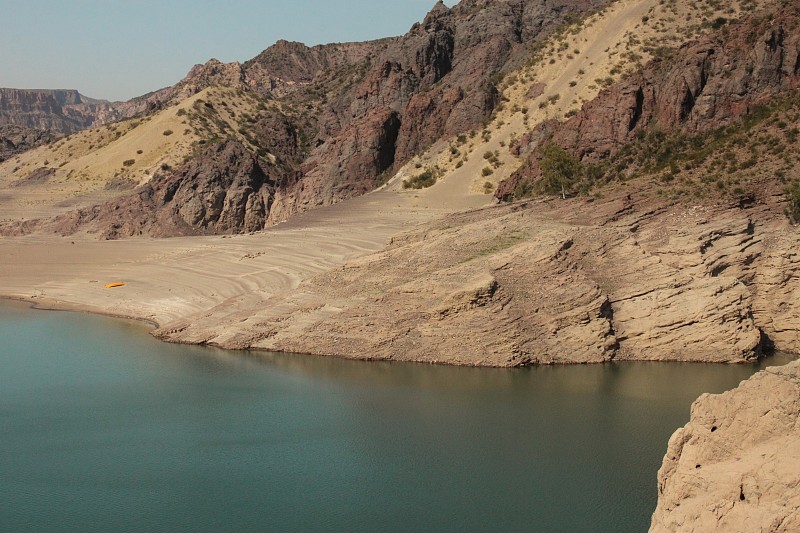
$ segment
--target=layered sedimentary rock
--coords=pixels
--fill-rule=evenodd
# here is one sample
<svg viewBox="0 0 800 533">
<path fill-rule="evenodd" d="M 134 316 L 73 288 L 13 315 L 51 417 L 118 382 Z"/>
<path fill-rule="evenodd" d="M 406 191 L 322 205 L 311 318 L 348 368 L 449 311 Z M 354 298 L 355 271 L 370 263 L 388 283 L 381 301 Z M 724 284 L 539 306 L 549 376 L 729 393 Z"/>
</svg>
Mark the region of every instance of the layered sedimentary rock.
<svg viewBox="0 0 800 533">
<path fill-rule="evenodd" d="M 454 215 L 394 239 L 387 249 L 307 281 L 290 294 L 273 295 L 244 312 L 235 305 L 217 307 L 206 314 L 163 326 L 156 335 L 177 342 L 208 343 L 230 348 L 260 348 L 373 359 L 407 360 L 485 366 L 597 362 L 634 359 L 736 363 L 754 360 L 766 345 L 789 350 L 797 344 L 796 298 L 785 298 L 797 291 L 798 267 L 792 260 L 800 238 L 785 221 L 756 209 L 692 208 L 636 197 L 619 196 L 590 204 L 580 201 L 530 202 Z"/>
<path fill-rule="evenodd" d="M 102 124 L 123 118 L 124 114 L 117 111 L 114 103 L 88 98 L 73 90 L 31 90 L 0 88 L 0 125 L 13 125 L 36 130 L 50 130 L 58 133 L 69 134 L 98 124 Z"/>
<path fill-rule="evenodd" d="M 730 533 L 760 531 L 787 533 L 800 530 L 800 380 L 800 361 L 785 366 L 769 368 L 742 383 L 738 388 L 720 395 L 703 395 L 692 405 L 691 421 L 672 436 L 658 478 L 659 501 L 652 520 L 651 532 L 684 532 L 697 531 Z"/>
</svg>

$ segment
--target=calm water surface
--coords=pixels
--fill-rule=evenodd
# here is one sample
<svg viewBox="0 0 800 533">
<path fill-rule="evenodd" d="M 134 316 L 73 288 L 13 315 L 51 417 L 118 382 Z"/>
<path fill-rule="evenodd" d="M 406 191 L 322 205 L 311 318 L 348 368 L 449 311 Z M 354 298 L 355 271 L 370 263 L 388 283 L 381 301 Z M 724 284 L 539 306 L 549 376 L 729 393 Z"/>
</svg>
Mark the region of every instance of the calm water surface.
<svg viewBox="0 0 800 533">
<path fill-rule="evenodd" d="M 272 354 L 252 355 L 164 344 L 152 339 L 141 325 L 79 314 L 33 311 L 19 305 L 0 304 L 0 531 L 126 531 L 382 530 L 646 531 L 656 500 L 656 475 L 671 432 L 688 420 L 690 403 L 701 393 L 729 390 L 755 371 L 756 367 L 671 364 L 638 364 L 509 370 L 444 368 L 419 365 L 353 362 L 326 358 Z"/>
</svg>

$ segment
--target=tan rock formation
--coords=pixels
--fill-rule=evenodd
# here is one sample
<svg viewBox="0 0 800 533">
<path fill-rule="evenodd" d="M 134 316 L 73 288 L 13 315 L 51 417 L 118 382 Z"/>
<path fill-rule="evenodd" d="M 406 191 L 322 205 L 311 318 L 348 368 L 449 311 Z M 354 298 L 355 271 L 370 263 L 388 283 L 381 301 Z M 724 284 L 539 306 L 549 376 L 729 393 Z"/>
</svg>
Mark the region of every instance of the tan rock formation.
<svg viewBox="0 0 800 533">
<path fill-rule="evenodd" d="M 454 215 L 395 238 L 386 250 L 309 279 L 290 294 L 271 294 L 258 303 L 239 305 L 231 301 L 206 313 L 163 325 L 156 335 L 170 341 L 212 344 L 230 348 L 259 348 L 360 358 L 420 361 L 483 366 L 600 362 L 615 359 L 739 362 L 755 359 L 767 337 L 780 349 L 792 349 L 798 341 L 795 300 L 783 299 L 796 290 L 797 271 L 791 259 L 799 237 L 784 221 L 768 228 L 753 223 L 748 211 L 649 204 L 620 213 L 625 198 L 590 204 L 580 201 L 529 202 Z M 765 247 L 764 234 L 780 236 Z"/>
<path fill-rule="evenodd" d="M 769 368 L 744 382 L 736 389 L 720 395 L 703 395 L 694 403 L 690 422 L 673 435 L 658 477 L 659 502 L 652 521 L 651 532 L 793 532 L 800 531 L 800 399 L 800 361 L 783 367 Z"/>
</svg>

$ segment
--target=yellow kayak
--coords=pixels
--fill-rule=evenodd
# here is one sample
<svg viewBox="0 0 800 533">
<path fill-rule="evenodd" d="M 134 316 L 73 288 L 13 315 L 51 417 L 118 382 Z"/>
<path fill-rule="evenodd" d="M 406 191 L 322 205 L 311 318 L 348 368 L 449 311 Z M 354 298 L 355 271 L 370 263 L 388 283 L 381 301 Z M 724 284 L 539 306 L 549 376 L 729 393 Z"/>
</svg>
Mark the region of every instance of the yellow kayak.
<svg viewBox="0 0 800 533">
<path fill-rule="evenodd" d="M 121 287 L 125 285 L 125 283 L 123 282 L 115 282 L 113 283 L 109 283 L 104 285 L 104 288 L 110 288 Z"/>
</svg>

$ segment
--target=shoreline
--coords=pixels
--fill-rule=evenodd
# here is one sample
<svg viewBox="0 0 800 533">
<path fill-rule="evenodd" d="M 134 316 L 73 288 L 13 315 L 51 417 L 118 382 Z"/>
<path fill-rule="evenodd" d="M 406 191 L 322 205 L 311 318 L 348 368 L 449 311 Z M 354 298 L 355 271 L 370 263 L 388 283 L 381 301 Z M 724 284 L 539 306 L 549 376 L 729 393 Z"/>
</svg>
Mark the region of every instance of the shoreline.
<svg viewBox="0 0 800 533">
<path fill-rule="evenodd" d="M 87 314 L 100 316 L 127 321 L 135 322 L 148 327 L 149 333 L 160 327 L 158 323 L 150 319 L 122 314 L 117 314 L 99 309 L 94 309 L 90 306 L 80 305 L 58 300 L 53 300 L 46 298 L 28 298 L 20 296 L 4 295 L 0 294 L 0 302 L 5 301 L 15 302 L 27 305 L 30 309 L 43 311 L 64 312 Z"/>
<path fill-rule="evenodd" d="M 30 309 L 38 311 L 77 313 L 133 322 L 147 329 L 147 334 L 160 342 L 177 345 L 206 347 L 232 354 L 254 354 L 258 359 L 270 353 L 319 358 L 330 358 L 367 363 L 385 363 L 408 364 L 457 368 L 492 369 L 518 369 L 552 367 L 614 366 L 632 363 L 675 364 L 728 366 L 732 364 L 711 361 L 647 359 L 613 359 L 608 361 L 539 363 L 516 366 L 494 366 L 461 364 L 445 361 L 434 362 L 426 361 L 383 359 L 371 357 L 348 357 L 347 355 L 306 352 L 280 351 L 258 348 L 227 348 L 212 344 L 201 344 L 163 339 L 153 333 L 161 326 L 151 320 L 139 317 L 113 313 L 67 302 L 52 300 L 46 298 L 36 299 L 5 295 L 0 295 L 0 304 L 7 302 L 23 304 Z M 776 350 L 751 361 L 743 361 L 733 365 L 738 366 L 746 366 L 759 367 L 756 372 L 762 371 L 770 366 L 780 367 L 800 359 L 798 354 Z M 781 360 L 774 365 L 767 365 L 775 357 Z"/>
</svg>

